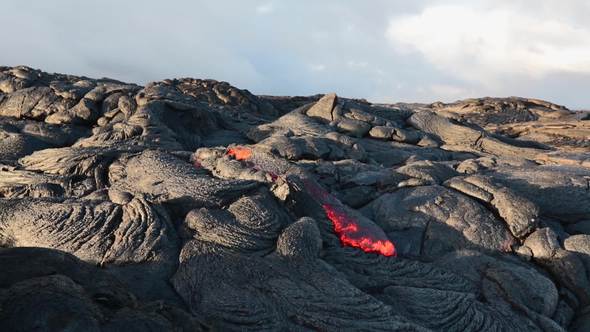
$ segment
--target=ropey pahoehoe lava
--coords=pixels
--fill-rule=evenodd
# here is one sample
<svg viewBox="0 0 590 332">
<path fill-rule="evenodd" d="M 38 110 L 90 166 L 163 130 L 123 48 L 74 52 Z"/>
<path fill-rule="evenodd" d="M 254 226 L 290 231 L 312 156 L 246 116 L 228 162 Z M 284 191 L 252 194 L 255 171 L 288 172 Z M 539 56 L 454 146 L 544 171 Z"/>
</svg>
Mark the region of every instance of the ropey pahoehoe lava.
<svg viewBox="0 0 590 332">
<path fill-rule="evenodd" d="M 449 103 L 407 103 L 377 104 L 330 94 L 292 97 L 258 96 L 224 82 L 190 78 L 162 80 L 144 86 L 112 80 L 53 74 L 22 66 L 0 68 L 0 331 L 110 331 L 133 330 L 168 331 L 250 330 L 257 331 L 586 331 L 589 325 L 590 291 L 590 116 L 543 100 L 520 98 L 477 98 Z"/>
</svg>

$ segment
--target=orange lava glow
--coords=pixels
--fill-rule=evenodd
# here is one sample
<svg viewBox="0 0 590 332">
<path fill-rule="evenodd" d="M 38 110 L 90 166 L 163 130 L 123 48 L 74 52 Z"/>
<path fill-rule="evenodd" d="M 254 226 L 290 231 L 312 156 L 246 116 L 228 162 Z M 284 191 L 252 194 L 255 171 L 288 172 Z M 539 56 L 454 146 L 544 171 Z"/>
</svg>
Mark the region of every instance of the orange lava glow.
<svg viewBox="0 0 590 332">
<path fill-rule="evenodd" d="M 361 227 L 355 219 L 348 216 L 344 211 L 329 204 L 322 205 L 328 219 L 333 223 L 335 232 L 343 245 L 359 248 L 365 252 L 376 253 L 386 256 L 396 256 L 396 251 L 393 243 L 386 238 L 382 231 L 375 226 L 375 230 L 371 231 L 366 227 Z"/>
<path fill-rule="evenodd" d="M 230 148 L 228 149 L 226 154 L 230 156 L 232 156 L 237 160 L 246 160 L 251 158 L 252 154 L 252 150 L 248 148 L 242 147 L 233 147 L 235 148 Z"/>
<path fill-rule="evenodd" d="M 388 238 L 384 231 L 376 224 L 372 221 L 367 219 L 358 219 L 350 215 L 347 207 L 315 181 L 309 178 L 303 178 L 302 181 L 304 186 L 303 190 L 308 194 L 322 207 L 326 217 L 332 222 L 335 234 L 338 236 L 342 245 L 357 248 L 368 253 L 374 253 L 386 256 L 397 256 L 396 250 L 394 245 Z M 264 171 L 271 176 L 272 181 L 276 181 L 280 176 L 269 169 L 268 165 L 263 164 L 256 164 L 256 160 L 252 160 L 252 149 L 238 146 L 238 147 L 227 148 L 226 155 L 231 156 L 240 161 L 247 161 L 248 166 L 257 171 Z M 196 161 L 195 166 L 202 166 Z"/>
<path fill-rule="evenodd" d="M 389 240 L 384 232 L 378 225 L 371 221 L 360 221 L 348 214 L 343 204 L 314 181 L 308 179 L 304 179 L 305 190 L 321 205 L 327 217 L 332 223 L 334 227 L 334 231 L 341 241 L 342 245 L 358 248 L 368 253 L 376 253 L 385 256 L 397 256 L 394 244 Z"/>
</svg>

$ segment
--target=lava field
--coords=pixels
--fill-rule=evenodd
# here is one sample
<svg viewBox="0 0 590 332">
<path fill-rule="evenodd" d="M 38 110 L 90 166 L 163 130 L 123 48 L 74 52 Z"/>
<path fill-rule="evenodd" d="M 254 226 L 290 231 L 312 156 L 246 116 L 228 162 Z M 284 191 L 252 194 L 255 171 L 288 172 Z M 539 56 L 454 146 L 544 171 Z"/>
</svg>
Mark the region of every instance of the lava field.
<svg viewBox="0 0 590 332">
<path fill-rule="evenodd" d="M 141 86 L 113 80 L 53 74 L 23 66 L 0 68 L 0 331 L 580 331 L 590 331 L 590 115 L 541 100 L 521 98 L 481 98 L 434 104 L 380 104 L 328 94 L 303 97 L 258 96 L 224 82 L 188 78 L 169 79 Z"/>
</svg>

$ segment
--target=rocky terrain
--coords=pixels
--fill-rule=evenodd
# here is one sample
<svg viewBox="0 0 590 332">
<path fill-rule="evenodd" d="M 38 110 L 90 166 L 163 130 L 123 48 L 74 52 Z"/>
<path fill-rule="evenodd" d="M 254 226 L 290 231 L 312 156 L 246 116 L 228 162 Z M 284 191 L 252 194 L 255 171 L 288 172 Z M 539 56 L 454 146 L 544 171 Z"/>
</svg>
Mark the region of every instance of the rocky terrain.
<svg viewBox="0 0 590 332">
<path fill-rule="evenodd" d="M 344 331 L 590 331 L 590 116 L 545 101 L 520 98 L 480 98 L 445 104 L 376 104 L 329 94 L 306 97 L 257 96 L 224 82 L 186 78 L 156 82 L 141 86 L 116 81 L 47 73 L 26 67 L 0 67 L 0 331 Z"/>
</svg>

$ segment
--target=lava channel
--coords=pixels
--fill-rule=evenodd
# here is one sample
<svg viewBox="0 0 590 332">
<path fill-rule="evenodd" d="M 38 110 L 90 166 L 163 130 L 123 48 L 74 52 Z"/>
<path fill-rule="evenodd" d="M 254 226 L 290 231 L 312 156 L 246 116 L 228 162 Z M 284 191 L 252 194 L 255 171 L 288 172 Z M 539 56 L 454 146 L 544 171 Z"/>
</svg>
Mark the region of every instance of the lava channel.
<svg viewBox="0 0 590 332">
<path fill-rule="evenodd" d="M 360 220 L 351 216 L 346 210 L 345 206 L 336 198 L 330 194 L 314 181 L 307 179 L 303 181 L 306 191 L 320 203 L 327 217 L 333 224 L 335 233 L 339 238 L 342 245 L 358 248 L 368 253 L 376 253 L 385 256 L 396 256 L 397 254 L 394 245 L 379 226 L 370 220 Z"/>
<path fill-rule="evenodd" d="M 304 179 L 303 181 L 306 191 L 320 204 L 324 211 L 327 218 L 332 222 L 335 234 L 338 236 L 342 245 L 357 248 L 368 253 L 376 253 L 385 256 L 397 256 L 394 244 L 389 240 L 383 230 L 373 222 L 369 220 L 360 220 L 351 216 L 346 210 L 345 206 L 336 198 L 325 190 L 316 182 L 310 179 Z M 228 149 L 226 154 L 240 161 L 246 161 L 252 158 L 252 150 L 245 147 L 234 147 Z M 265 170 L 262 165 L 253 165 L 252 167 L 258 170 Z M 274 181 L 277 177 L 276 174 L 271 173 Z"/>
<path fill-rule="evenodd" d="M 358 248 L 369 253 L 377 253 L 386 256 L 396 256 L 396 252 L 394 244 L 386 237 L 382 230 L 375 225 L 374 227 L 360 226 L 357 220 L 351 217 L 343 211 L 328 204 L 322 205 L 328 219 L 333 223 L 335 233 L 338 235 L 340 240 L 343 245 Z"/>
</svg>

